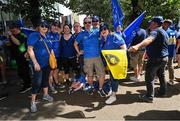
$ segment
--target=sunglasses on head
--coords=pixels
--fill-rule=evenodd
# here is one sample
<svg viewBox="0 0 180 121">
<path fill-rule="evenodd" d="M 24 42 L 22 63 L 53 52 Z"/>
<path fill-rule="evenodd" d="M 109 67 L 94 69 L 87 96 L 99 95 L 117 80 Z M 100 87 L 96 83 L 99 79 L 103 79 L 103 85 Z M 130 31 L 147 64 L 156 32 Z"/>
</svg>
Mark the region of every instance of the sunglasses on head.
<svg viewBox="0 0 180 121">
<path fill-rule="evenodd" d="M 84 24 L 91 24 L 91 22 L 84 22 Z"/>
</svg>

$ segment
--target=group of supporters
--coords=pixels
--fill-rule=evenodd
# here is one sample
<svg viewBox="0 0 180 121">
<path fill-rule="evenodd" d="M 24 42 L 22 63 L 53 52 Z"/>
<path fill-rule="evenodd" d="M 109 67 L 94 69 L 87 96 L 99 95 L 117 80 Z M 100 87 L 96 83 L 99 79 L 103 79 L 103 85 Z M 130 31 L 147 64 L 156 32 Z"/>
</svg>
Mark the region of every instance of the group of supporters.
<svg viewBox="0 0 180 121">
<path fill-rule="evenodd" d="M 34 32 L 27 37 L 20 29 L 20 27 L 15 23 L 10 26 L 9 39 L 9 44 L 11 51 L 11 56 L 16 60 L 19 78 L 20 76 L 23 81 L 23 88 L 19 91 L 22 93 L 27 92 L 32 86 L 32 95 L 30 108 L 31 112 L 37 112 L 36 97 L 40 90 L 43 89 L 43 99 L 52 102 L 53 98 L 48 93 L 49 88 L 53 93 L 57 93 L 56 88 L 64 88 L 63 84 L 59 82 L 59 75 L 63 70 L 65 75 L 64 79 L 67 84 L 72 81 L 70 74 L 72 70 L 74 73 L 73 78 L 80 78 L 81 75 L 85 75 L 89 86 L 88 93 L 92 96 L 95 90 L 93 83 L 98 80 L 98 92 L 101 97 L 106 97 L 108 94 L 103 88 L 105 81 L 105 75 L 108 74 L 111 88 L 112 88 L 112 92 L 109 97 L 105 102 L 107 104 L 111 104 L 116 101 L 116 93 L 118 90 L 118 80 L 113 78 L 111 72 L 108 68 L 106 62 L 101 53 L 101 50 L 108 50 L 127 49 L 123 35 L 121 32 L 121 26 L 116 27 L 116 32 L 111 32 L 108 24 L 104 23 L 100 24 L 99 17 L 93 16 L 92 18 L 88 17 L 84 17 L 84 31 L 81 27 L 79 22 L 75 22 L 73 26 L 74 34 L 72 34 L 70 25 L 66 24 L 61 28 L 60 23 L 56 21 L 49 25 L 45 20 L 41 20 L 38 24 L 35 32 Z M 136 30 L 136 35 L 133 40 L 129 49 L 130 55 L 130 64 L 134 70 L 134 76 L 129 78 L 136 82 L 140 80 L 140 73 L 141 75 L 145 56 L 148 59 L 145 71 L 145 80 L 147 89 L 147 93 L 144 95 L 140 95 L 140 99 L 147 102 L 152 102 L 154 97 L 154 83 L 155 77 L 159 77 L 160 87 L 158 94 L 160 96 L 165 96 L 167 92 L 167 84 L 165 78 L 165 67 L 168 62 L 169 77 L 169 81 L 168 83 L 172 85 L 174 82 L 174 77 L 173 60 L 176 54 L 177 55 L 178 67 L 180 67 L 180 41 L 179 36 L 176 36 L 175 32 L 169 28 L 172 23 L 169 19 L 165 20 L 160 16 L 156 16 L 150 21 L 147 31 L 141 28 Z M 49 65 L 49 55 L 51 51 L 56 57 L 58 67 L 52 70 Z M 30 78 L 30 70 L 32 70 L 33 78 Z M 2 83 L 6 83 L 6 79 L 2 75 L 3 79 Z M 97 80 L 93 78 L 97 76 Z M 28 57 L 30 61 L 27 60 Z M 3 70 L 3 65 L 1 71 Z"/>
</svg>

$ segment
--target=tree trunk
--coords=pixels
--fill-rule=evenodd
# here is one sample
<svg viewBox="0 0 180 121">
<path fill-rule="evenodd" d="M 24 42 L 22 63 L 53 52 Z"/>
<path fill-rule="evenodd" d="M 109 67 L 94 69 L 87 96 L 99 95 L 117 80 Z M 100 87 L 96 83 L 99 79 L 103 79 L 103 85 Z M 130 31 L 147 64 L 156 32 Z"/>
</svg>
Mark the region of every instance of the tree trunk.
<svg viewBox="0 0 180 121">
<path fill-rule="evenodd" d="M 39 22 L 41 18 L 41 14 L 40 5 L 38 0 L 29 0 L 30 7 L 28 12 L 29 16 L 30 19 L 34 27 L 37 27 L 38 23 Z"/>
</svg>

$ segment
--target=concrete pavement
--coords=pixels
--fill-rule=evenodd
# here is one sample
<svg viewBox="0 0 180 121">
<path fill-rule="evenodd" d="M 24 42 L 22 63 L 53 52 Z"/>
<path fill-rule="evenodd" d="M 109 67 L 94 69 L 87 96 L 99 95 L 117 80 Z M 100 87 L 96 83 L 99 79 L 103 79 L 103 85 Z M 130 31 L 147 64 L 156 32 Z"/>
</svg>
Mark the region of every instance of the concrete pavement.
<svg viewBox="0 0 180 121">
<path fill-rule="evenodd" d="M 53 103 L 49 103 L 41 100 L 42 95 L 38 96 L 38 113 L 30 113 L 29 110 L 30 102 L 29 93 L 21 94 L 18 93 L 18 90 L 20 87 L 18 83 L 19 81 L 18 77 L 14 75 L 13 71 L 9 71 L 8 75 L 9 79 L 9 83 L 7 89 L 9 94 L 8 98 L 4 99 L 5 100 L 0 101 L 0 120 L 71 120 L 87 120 L 91 121 L 96 120 L 107 120 L 105 121 L 114 120 L 155 120 L 153 119 L 160 120 L 171 120 L 173 119 L 180 120 L 180 82 L 176 81 L 175 85 L 171 86 L 168 86 L 168 93 L 166 98 L 155 98 L 153 103 L 149 103 L 141 102 L 138 97 L 138 94 L 145 92 L 144 75 L 141 79 L 141 82 L 135 83 L 129 80 L 123 80 L 119 82 L 120 84 L 117 96 L 117 100 L 114 104 L 110 105 L 105 105 L 106 98 L 101 98 L 97 93 L 91 96 L 82 91 L 77 92 L 71 95 L 68 95 L 67 89 L 63 90 L 59 89 L 57 94 L 51 95 L 55 98 Z M 180 69 L 175 69 L 175 75 L 180 77 Z M 159 87 L 158 81 L 155 87 Z M 167 70 L 166 72 L 166 77 L 168 77 Z M 1 86 L 0 86 L 2 91 L 2 84 Z"/>
</svg>

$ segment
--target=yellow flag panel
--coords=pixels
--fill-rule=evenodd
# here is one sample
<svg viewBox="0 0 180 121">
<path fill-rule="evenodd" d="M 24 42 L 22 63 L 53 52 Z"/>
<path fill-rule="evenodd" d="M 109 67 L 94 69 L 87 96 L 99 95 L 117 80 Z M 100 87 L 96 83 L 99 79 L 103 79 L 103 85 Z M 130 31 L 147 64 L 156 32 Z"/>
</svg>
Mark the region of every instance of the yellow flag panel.
<svg viewBox="0 0 180 121">
<path fill-rule="evenodd" d="M 103 57 L 105 58 L 107 65 L 112 74 L 112 75 L 114 78 L 115 79 L 122 79 L 126 78 L 127 74 L 128 61 L 127 58 L 126 50 L 102 50 Z"/>
</svg>

